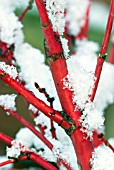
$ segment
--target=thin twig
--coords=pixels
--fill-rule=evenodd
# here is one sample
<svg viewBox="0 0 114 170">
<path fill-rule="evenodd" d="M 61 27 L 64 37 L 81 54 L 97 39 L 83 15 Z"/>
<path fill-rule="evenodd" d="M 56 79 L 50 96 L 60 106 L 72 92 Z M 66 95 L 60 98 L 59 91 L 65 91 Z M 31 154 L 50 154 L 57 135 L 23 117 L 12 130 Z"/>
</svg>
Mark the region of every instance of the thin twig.
<svg viewBox="0 0 114 170">
<path fill-rule="evenodd" d="M 55 97 L 50 97 L 45 88 L 41 88 L 38 84 L 39 83 L 34 82 L 36 83 L 34 83 L 36 88 L 37 88 L 39 92 L 44 94 L 47 99 L 47 100 L 50 104 L 50 107 L 53 108 L 53 103 L 55 99 L 53 98 Z M 52 136 L 52 138 L 58 139 L 57 138 L 55 130 L 54 123 L 50 118 L 51 129 L 50 129 Z"/>
<path fill-rule="evenodd" d="M 33 94 L 28 90 L 24 88 L 21 84 L 12 78 L 7 74 L 4 73 L 4 71 L 0 70 L 0 78 L 12 88 L 24 98 L 29 102 L 35 107 L 42 112 L 47 116 L 57 123 L 60 124 L 61 124 L 62 127 L 66 129 L 68 129 L 72 126 L 65 120 L 63 120 L 63 118 L 61 114 L 57 111 L 53 109 L 47 105 L 41 100 L 39 99 Z"/>
<path fill-rule="evenodd" d="M 95 75 L 96 79 L 94 85 L 94 89 L 93 87 L 92 93 L 90 97 L 91 102 L 92 101 L 94 100 L 97 89 L 99 82 L 101 74 L 104 61 L 106 57 L 106 53 L 108 46 L 109 41 L 111 33 L 112 27 L 114 16 L 114 0 L 112 0 L 110 5 L 110 9 L 108 19 L 105 33 L 104 37 L 100 51 L 99 58 L 98 56 L 97 63 L 95 71 Z"/>
</svg>

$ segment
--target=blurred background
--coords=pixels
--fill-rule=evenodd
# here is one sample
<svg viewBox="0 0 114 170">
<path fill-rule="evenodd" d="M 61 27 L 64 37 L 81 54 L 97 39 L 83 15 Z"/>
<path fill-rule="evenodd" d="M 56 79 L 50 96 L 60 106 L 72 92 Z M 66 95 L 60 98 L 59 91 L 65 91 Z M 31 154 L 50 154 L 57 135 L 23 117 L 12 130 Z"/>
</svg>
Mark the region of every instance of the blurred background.
<svg viewBox="0 0 114 170">
<path fill-rule="evenodd" d="M 103 38 L 108 13 L 110 0 L 94 0 L 94 2 L 91 9 L 90 19 L 89 36 L 89 40 L 92 40 L 98 42 L 100 46 Z M 39 48 L 44 54 L 44 50 L 43 45 L 44 40 L 42 32 L 40 25 L 40 21 L 38 15 L 36 11 L 30 10 L 32 11 L 29 11 L 22 22 L 24 25 L 23 29 L 25 36 L 25 42 L 27 42 L 34 46 L 32 47 Z M 16 132 L 17 132 L 20 127 L 23 127 L 19 122 L 10 116 L 7 116 L 3 110 L 1 108 L 0 111 L 0 131 L 12 137 L 14 137 Z M 105 115 L 106 119 L 105 123 L 106 127 L 105 131 L 106 133 L 106 138 L 114 137 L 114 104 L 112 105 L 110 105 L 105 111 Z M 26 106 L 24 101 L 22 97 L 21 99 L 21 96 L 18 96 L 17 101 L 17 112 L 19 113 L 26 119 L 30 122 L 34 123 L 32 120 L 32 118 L 29 113 Z M 13 90 L 6 85 L 0 80 L 0 94 L 5 94 L 9 93 L 10 94 L 15 93 Z M 2 155 L 5 153 L 6 145 L 2 142 L 0 140 L 0 155 Z M 18 9 L 16 12 L 17 15 L 20 15 L 22 10 L 23 9 Z M 106 97 L 105 95 L 105 91 L 104 93 L 104 97 Z"/>
</svg>

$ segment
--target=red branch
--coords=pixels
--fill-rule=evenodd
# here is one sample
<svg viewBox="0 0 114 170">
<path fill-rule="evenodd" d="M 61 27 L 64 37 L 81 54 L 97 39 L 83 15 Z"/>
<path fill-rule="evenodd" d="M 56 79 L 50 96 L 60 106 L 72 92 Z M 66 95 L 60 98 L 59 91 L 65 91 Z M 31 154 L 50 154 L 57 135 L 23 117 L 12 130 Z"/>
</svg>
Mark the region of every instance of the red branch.
<svg viewBox="0 0 114 170">
<path fill-rule="evenodd" d="M 33 125 L 32 125 L 21 116 L 17 113 L 10 109 L 6 109 L 2 107 L 5 111 L 10 113 L 10 115 L 11 115 L 24 125 L 26 127 L 32 131 L 42 142 L 44 142 L 45 145 L 49 147 L 48 148 L 52 150 L 53 146 L 42 134 L 35 129 Z"/>
<path fill-rule="evenodd" d="M 39 92 L 44 94 L 47 99 L 47 100 L 50 104 L 50 107 L 53 108 L 53 103 L 55 99 L 54 98 L 54 97 L 51 98 L 47 92 L 45 88 L 41 88 L 35 81 L 35 87 L 37 88 Z M 52 135 L 53 136 L 51 137 L 56 139 L 57 138 L 56 135 L 54 124 L 55 123 L 51 120 L 50 119 L 51 129 L 50 130 Z M 42 130 L 45 128 L 41 129 L 41 126 L 40 124 L 40 129 Z"/>
<path fill-rule="evenodd" d="M 46 37 L 46 42 L 49 49 L 49 50 L 48 54 L 50 55 L 58 53 L 61 53 L 62 52 L 62 48 L 60 42 L 57 40 L 56 39 L 54 33 L 52 29 L 52 24 L 51 24 L 49 19 L 47 13 L 44 3 L 44 1 L 42 0 L 35 0 L 38 10 L 40 18 L 42 24 L 42 28 L 44 35 L 45 39 Z"/>
<path fill-rule="evenodd" d="M 94 130 L 93 136 L 93 140 L 92 143 L 93 141 L 93 146 L 96 148 L 104 143 L 107 147 L 108 146 L 114 153 L 114 147 L 105 139 L 104 134 L 100 133 L 102 134 L 99 134 L 95 131 Z"/>
<path fill-rule="evenodd" d="M 81 114 L 79 111 L 75 112 L 74 113 L 75 107 L 72 101 L 72 93 L 71 91 L 67 89 L 63 89 L 63 84 L 62 80 L 68 73 L 65 58 L 61 58 L 60 55 L 57 60 L 52 60 L 49 62 L 52 74 L 55 84 L 59 97 L 60 101 L 64 111 L 70 116 L 77 126 L 79 125 L 79 123 L 78 121 L 81 115 Z M 82 169 L 90 169 L 90 159 L 92 155 L 93 148 L 92 147 L 92 143 L 88 140 L 90 139 L 85 140 L 84 138 L 85 134 L 78 129 L 71 134 L 71 138 L 76 152 L 77 154 L 78 162 L 82 167 Z M 60 42 L 55 40 L 54 34 L 52 29 L 52 25 L 47 23 L 49 23 L 49 21 L 48 16 L 45 8 L 43 0 L 36 0 L 36 3 L 39 13 L 42 24 L 47 24 L 47 26 L 45 27 L 43 27 L 43 31 L 45 39 L 46 39 L 47 45 L 49 49 L 49 53 L 54 55 L 55 56 L 61 52 L 62 52 L 61 46 Z"/>
<path fill-rule="evenodd" d="M 45 168 L 48 168 L 50 170 L 57 170 L 57 168 L 56 168 L 52 165 L 43 159 L 38 155 L 36 153 L 32 152 L 30 152 L 26 151 L 22 153 L 27 154 L 27 156 L 21 156 L 17 159 L 20 160 L 24 160 L 28 159 L 33 161 L 37 163 Z M 8 136 L 2 133 L 0 133 L 0 140 L 4 141 L 6 143 L 11 146 L 12 144 L 11 145 L 12 140 L 13 140 L 15 139 L 11 138 Z M 68 170 L 72 170 L 72 168 L 70 166 L 66 161 L 66 160 L 59 158 L 58 157 L 58 162 L 62 163 L 67 169 L 68 166 Z M 16 161 L 12 159 L 10 160 L 9 160 L 5 162 L 0 163 L 0 166 L 3 166 L 7 164 L 16 162 Z M 53 149 L 51 148 L 50 147 L 50 146 L 46 144 L 51 150 Z M 50 143 L 50 144 L 52 147 L 54 146 Z M 59 167 L 61 165 L 57 163 Z M 7 110 L 8 112 L 11 110 Z M 11 115 L 11 112 L 10 113 Z"/>
<path fill-rule="evenodd" d="M 11 141 L 14 139 L 0 132 L 0 140 L 2 140 L 3 141 L 9 145 L 11 145 Z"/>
<path fill-rule="evenodd" d="M 80 39 L 87 38 L 88 37 L 88 33 L 89 21 L 89 17 L 91 2 L 91 0 L 89 0 L 89 5 L 88 5 L 85 17 L 85 23 L 82 27 L 80 33 L 77 35 L 76 35 L 75 39 Z"/>
<path fill-rule="evenodd" d="M 102 69 L 105 57 L 105 54 L 107 50 L 109 41 L 112 28 L 113 21 L 114 15 L 114 0 L 111 1 L 111 2 L 109 14 L 107 25 L 104 37 L 100 51 L 99 58 L 98 56 L 97 63 L 95 73 L 96 81 L 95 79 L 94 87 L 92 93 L 90 97 L 90 100 L 93 101 L 97 90 L 98 84 L 99 82 Z"/>
<path fill-rule="evenodd" d="M 13 111 L 10 109 L 6 109 L 2 106 L 0 106 L 2 108 L 7 112 L 11 113 L 9 114 L 11 115 L 24 125 L 26 126 L 24 127 L 26 127 L 32 131 L 42 142 L 44 142 L 45 145 L 51 150 L 52 150 L 54 146 L 52 145 L 54 144 L 50 144 L 52 143 L 39 132 L 33 127 L 35 126 L 33 126 L 28 122 L 21 116 L 17 113 Z M 73 170 L 72 169 L 68 163 L 66 162 L 67 161 L 59 158 L 58 157 L 58 161 L 64 165 L 65 167 L 69 167 L 69 170 Z"/>
<path fill-rule="evenodd" d="M 51 130 L 52 138 L 58 139 L 57 138 L 56 133 L 54 125 L 54 123 L 51 119 L 50 121 L 51 127 L 50 132 Z"/>
<path fill-rule="evenodd" d="M 22 21 L 26 13 L 30 10 L 31 10 L 34 0 L 29 0 L 28 5 L 24 11 L 22 13 L 19 18 L 19 21 Z"/>
<path fill-rule="evenodd" d="M 11 159 L 0 163 L 0 167 L 3 166 L 13 163 L 17 162 L 17 160 L 15 159 Z M 21 156 L 18 158 L 18 162 L 19 161 L 27 160 L 28 158 L 28 156 Z"/>
<path fill-rule="evenodd" d="M 72 98 L 73 95 L 71 91 L 67 89 L 64 89 L 63 82 L 61 81 L 68 73 L 66 67 L 66 63 L 64 59 L 59 59 L 55 61 L 51 61 L 50 64 L 51 71 L 53 75 L 53 77 L 57 90 L 60 100 L 62 106 L 64 111 L 71 117 L 74 122 L 75 122 L 76 126 L 80 126 L 79 119 L 81 115 L 81 112 L 77 110 L 75 113 L 74 109 L 75 111 L 75 107 L 73 103 Z M 90 168 L 89 164 L 93 149 L 92 148 L 92 143 L 88 140 L 90 139 L 85 140 L 84 137 L 86 137 L 86 134 L 85 134 L 78 129 L 71 134 L 71 138 L 77 155 L 78 161 L 78 162 L 82 167 L 84 169 L 88 169 Z M 82 153 L 83 151 L 83 155 Z"/>
<path fill-rule="evenodd" d="M 48 117 L 54 121 L 59 124 L 61 124 L 62 127 L 68 129 L 72 126 L 65 120 L 63 120 L 63 118 L 61 114 L 57 111 L 53 109 L 47 105 L 41 100 L 39 99 L 33 94 L 28 90 L 23 87 L 20 83 L 13 79 L 7 74 L 3 74 L 5 73 L 1 70 L 0 71 L 0 76 L 2 80 L 6 83 L 18 93 L 29 102 L 33 105 L 39 110 L 42 112 Z"/>
<path fill-rule="evenodd" d="M 51 164 L 36 154 L 32 152 L 31 154 L 30 152 L 30 160 L 31 160 L 37 163 L 43 167 L 48 170 L 57 170 L 57 168 L 56 168 Z"/>
<path fill-rule="evenodd" d="M 19 19 L 17 20 L 22 21 L 25 15 L 31 8 L 28 6 L 22 13 L 19 18 Z"/>
<path fill-rule="evenodd" d="M 30 160 L 31 160 L 37 163 L 43 167 L 49 170 L 53 170 L 51 169 L 56 170 L 58 169 L 56 168 L 51 164 L 42 158 L 37 154 L 33 152 L 24 151 L 23 153 L 26 154 L 27 154 L 27 155 L 29 159 Z M 6 143 L 11 146 L 12 144 L 11 143 L 13 139 L 2 133 L 0 133 L 0 140 L 2 140 Z"/>
<path fill-rule="evenodd" d="M 98 85 L 100 78 L 101 74 L 104 61 L 105 54 L 107 50 L 109 41 L 112 28 L 113 21 L 114 15 L 114 0 L 112 0 L 110 6 L 109 16 L 108 19 L 105 33 L 104 37 L 100 51 L 99 58 L 98 56 L 97 63 L 95 73 L 96 80 L 95 81 L 93 90 L 91 95 L 90 96 L 90 101 L 93 101 L 95 97 L 96 92 L 98 87 Z M 93 146 L 96 147 L 102 144 L 103 143 L 107 144 L 106 143 L 107 140 L 104 137 L 102 138 L 103 140 L 100 139 L 100 141 L 97 133 L 96 130 L 93 134 Z M 112 62 L 112 57 L 114 53 L 114 49 L 113 49 L 114 47 L 112 47 L 112 50 L 110 54 L 110 62 Z M 109 146 L 111 150 L 114 150 L 114 149 L 109 143 L 108 147 Z M 114 60 L 114 57 L 113 58 Z"/>
</svg>

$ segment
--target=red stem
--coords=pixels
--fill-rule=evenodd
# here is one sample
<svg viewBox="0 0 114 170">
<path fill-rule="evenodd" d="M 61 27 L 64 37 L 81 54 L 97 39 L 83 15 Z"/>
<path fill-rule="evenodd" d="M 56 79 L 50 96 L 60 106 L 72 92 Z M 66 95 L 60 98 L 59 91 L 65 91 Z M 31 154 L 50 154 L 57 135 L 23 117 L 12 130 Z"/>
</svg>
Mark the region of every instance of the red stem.
<svg viewBox="0 0 114 170">
<path fill-rule="evenodd" d="M 33 126 L 28 122 L 21 116 L 15 112 L 9 109 L 3 109 L 7 112 L 8 112 L 14 117 L 18 120 L 29 129 L 43 142 L 44 142 L 44 143 L 51 151 L 53 148 L 53 146 L 49 140 L 42 135 L 40 135 L 42 134 L 38 132 L 34 127 L 35 126 Z M 59 159 L 62 164 L 63 162 L 63 164 L 65 167 L 69 166 L 67 167 L 71 168 L 69 164 L 68 166 L 68 164 L 65 160 L 61 159 Z M 55 135 L 54 138 L 56 137 Z"/>
<path fill-rule="evenodd" d="M 51 169 L 56 170 L 58 169 L 56 168 L 52 165 L 46 161 L 38 155 L 32 152 L 29 152 L 29 154 L 30 155 L 26 156 L 23 156 L 19 157 L 19 160 L 24 160 L 28 159 L 28 157 L 29 156 L 30 161 L 31 160 L 37 163 L 45 168 L 49 168 L 49 170 L 53 170 Z M 6 143 L 11 146 L 12 144 L 11 145 L 12 140 L 13 140 L 15 139 L 11 138 L 8 136 L 0 132 L 0 140 L 4 141 Z M 61 159 L 58 158 L 58 163 L 59 161 L 67 168 L 68 166 L 69 169 L 67 170 L 72 170 L 72 169 L 68 163 L 67 165 L 67 162 L 65 160 Z M 13 160 L 8 160 L 10 161 L 2 162 L 0 165 L 1 166 L 6 165 L 6 163 L 8 164 L 9 163 L 13 163 Z M 28 153 L 28 151 L 24 151 L 26 152 L 22 152 L 24 153 Z"/>
<path fill-rule="evenodd" d="M 42 112 L 51 119 L 62 126 L 64 128 L 68 129 L 72 126 L 65 120 L 63 120 L 63 118 L 61 114 L 57 111 L 56 111 L 47 105 L 41 100 L 36 97 L 28 90 L 23 87 L 20 83 L 13 79 L 7 74 L 4 75 L 4 73 L 1 69 L 0 72 L 0 76 L 2 80 L 6 83 L 18 93 L 22 96 L 29 102 L 39 110 Z"/>
<path fill-rule="evenodd" d="M 114 0 L 111 1 L 111 2 L 109 14 L 108 20 L 105 33 L 104 37 L 100 51 L 100 56 L 98 57 L 97 62 L 95 73 L 96 81 L 95 79 L 94 87 L 92 93 L 90 97 L 90 100 L 93 101 L 97 90 L 98 85 L 100 78 L 101 73 L 104 61 L 104 58 L 101 56 L 104 55 L 106 53 L 108 46 L 109 41 L 112 28 L 113 21 L 114 15 Z"/>
<path fill-rule="evenodd" d="M 13 159 L 11 159 L 0 163 L 0 167 L 3 166 L 13 163 L 17 162 L 17 160 Z M 18 162 L 19 161 L 27 160 L 29 158 L 26 156 L 21 156 L 18 158 Z"/>
<path fill-rule="evenodd" d="M 46 114 L 50 119 L 52 118 L 54 122 L 55 121 L 57 122 L 55 123 L 61 124 L 61 126 L 67 129 L 68 129 L 72 126 L 65 120 L 64 121 L 61 115 L 58 111 L 56 111 L 50 107 L 45 104 L 45 103 L 34 96 L 31 92 L 27 90 L 20 84 L 13 79 L 7 74 L 3 77 L 0 78 L 5 82 L 17 92 L 21 95 L 32 104 L 38 109 Z M 1 77 L 3 75 L 3 71 L 1 70 L 0 69 L 0 73 Z M 22 116 L 21 119 L 18 119 L 23 122 L 24 125 L 25 121 L 26 120 L 22 120 Z M 51 149 L 52 145 L 47 142 L 46 141 L 46 145 L 47 143 L 49 144 L 48 147 L 49 145 Z M 30 123 L 28 127 L 30 128 Z M 33 130 L 32 128 L 31 126 L 31 130 Z M 52 112 L 52 116 L 51 115 Z M 19 118 L 19 115 L 18 116 Z M 26 125 L 27 127 L 27 124 Z"/>
<path fill-rule="evenodd" d="M 57 160 L 57 164 L 59 168 L 61 164 L 62 163 L 67 169 L 68 170 L 72 170 L 71 166 L 66 162 L 66 160 L 58 158 L 60 159 Z M 46 134 L 45 133 L 45 129 L 48 128 L 46 126 L 42 126 L 42 124 L 38 124 L 38 128 L 40 129 L 42 135 Z M 55 129 L 52 133 L 52 137 L 56 139 L 57 139 L 57 137 L 55 131 Z M 30 110 L 33 116 L 34 117 L 35 117 L 33 111 Z M 54 130 L 52 128 L 54 127 L 51 125 L 51 129 Z M 50 119 L 50 121 L 51 121 L 51 120 Z"/>
<path fill-rule="evenodd" d="M 29 6 L 27 7 L 26 8 L 22 13 L 19 18 L 19 21 L 22 21 L 25 15 L 31 8 Z"/>
<path fill-rule="evenodd" d="M 105 33 L 104 37 L 100 51 L 100 55 L 103 55 L 105 54 L 108 47 L 108 45 L 111 33 L 113 21 L 114 13 L 114 0 L 112 0 L 110 6 L 109 16 L 108 19 Z M 104 57 L 103 59 L 101 56 L 99 56 L 97 60 L 97 63 L 95 73 L 96 81 L 95 79 L 94 87 L 92 91 L 92 94 L 90 96 L 90 101 L 93 101 L 95 97 L 98 86 L 98 85 L 100 78 L 101 74 L 104 61 Z M 103 140 L 99 140 L 97 132 L 94 132 L 93 139 L 93 146 L 96 147 L 100 145 L 102 144 L 100 143 L 105 143 L 105 141 L 107 141 L 104 137 L 104 142 Z M 112 46 L 110 55 L 109 62 L 112 63 L 114 62 L 114 56 L 113 58 L 114 50 L 114 46 Z M 113 151 L 114 148 L 109 144 L 110 149 L 112 149 Z"/>
<path fill-rule="evenodd" d="M 71 166 L 68 164 L 67 164 L 65 160 L 59 159 L 57 163 L 58 167 L 62 166 L 61 165 L 61 163 L 65 166 L 67 170 L 72 170 Z"/>
<path fill-rule="evenodd" d="M 60 42 L 57 40 L 56 39 L 52 29 L 52 26 L 48 17 L 47 12 L 45 7 L 44 2 L 43 0 L 35 0 L 39 13 L 40 19 L 42 24 L 42 28 L 44 35 L 45 39 L 46 37 L 46 42 L 49 49 L 49 50 L 48 54 L 51 55 L 56 53 L 56 52 L 60 53 L 62 52 L 62 48 Z"/>
<path fill-rule="evenodd" d="M 36 154 L 32 152 L 31 154 L 30 152 L 30 160 L 31 160 L 37 163 L 43 167 L 48 170 L 57 170 L 57 168 L 56 168 L 51 164 L 49 163 L 45 160 Z"/>
<path fill-rule="evenodd" d="M 64 59 L 58 59 L 58 60 L 50 62 L 50 66 L 53 77 L 57 90 L 60 100 L 62 106 L 64 111 L 71 117 L 74 122 L 75 122 L 76 126 L 78 126 L 80 125 L 78 119 L 79 121 L 80 115 L 81 117 L 81 112 L 77 110 L 75 113 L 74 109 L 75 111 L 75 107 L 72 101 L 72 92 L 67 89 L 64 89 L 62 80 L 68 73 L 66 68 L 66 64 Z M 71 138 L 77 155 L 78 161 L 78 162 L 82 167 L 84 170 L 86 169 L 90 169 L 90 159 L 92 155 L 93 150 L 92 145 L 92 143 L 88 140 L 90 139 L 85 140 L 84 137 L 86 138 L 86 134 L 85 134 L 78 129 L 71 134 Z"/>
<path fill-rule="evenodd" d="M 93 137 L 93 145 L 95 148 L 103 144 L 103 143 L 107 146 L 114 152 L 114 148 L 107 140 L 106 138 L 105 140 L 104 134 L 99 134 L 95 131 L 94 130 Z"/>
<path fill-rule="evenodd" d="M 39 124 L 37 125 L 40 131 L 40 132 L 44 137 L 45 133 L 45 129 L 48 127 L 41 125 L 43 124 Z M 38 115 L 38 110 L 36 113 L 31 110 L 30 108 L 29 110 L 31 113 L 34 120 Z"/>
<path fill-rule="evenodd" d="M 10 115 L 12 115 L 14 117 L 26 127 L 32 131 L 41 141 L 45 143 L 46 146 L 48 146 L 48 148 L 52 150 L 53 146 L 42 134 L 41 136 L 41 133 L 36 130 L 33 125 L 32 125 L 28 122 L 21 116 L 15 112 L 10 109 L 5 109 L 2 107 L 5 111 L 10 113 Z"/>
<path fill-rule="evenodd" d="M 37 163 L 43 167 L 49 170 L 57 170 L 57 168 L 56 168 L 48 162 L 35 153 L 34 152 L 30 152 L 26 151 L 22 153 L 28 153 L 29 155 L 29 159 Z M 2 140 L 8 144 L 9 145 L 13 145 L 11 143 L 13 139 L 2 133 L 0 133 L 0 140 Z"/>
<path fill-rule="evenodd" d="M 88 33 L 89 21 L 89 16 L 91 3 L 91 0 L 90 1 L 86 12 L 85 19 L 86 17 L 85 21 L 86 19 L 85 23 L 81 29 L 81 32 L 77 35 L 76 35 L 75 39 L 80 39 L 87 38 L 88 37 Z"/>
<path fill-rule="evenodd" d="M 0 132 L 0 140 L 1 140 L 8 144 L 9 145 L 11 145 L 11 141 L 14 139 L 8 136 L 3 133 Z"/>
<path fill-rule="evenodd" d="M 54 125 L 54 123 L 51 119 L 50 121 L 51 127 L 50 132 L 51 130 L 52 138 L 58 139 L 57 138 L 56 133 Z"/>
<path fill-rule="evenodd" d="M 75 107 L 72 101 L 72 93 L 71 91 L 67 89 L 63 89 L 63 84 L 62 80 L 68 73 L 65 59 L 59 57 L 59 59 L 52 61 L 49 62 L 52 74 L 55 84 L 59 97 L 60 101 L 64 111 L 70 116 L 77 126 L 79 125 L 79 123 L 78 121 L 81 115 L 81 114 L 79 111 L 75 112 L 74 113 Z M 78 129 L 71 134 L 71 138 L 73 142 L 74 147 L 77 154 L 79 164 L 82 166 L 82 169 L 90 169 L 90 157 L 91 159 L 93 149 L 92 148 L 92 143 L 88 140 L 90 139 L 85 140 L 84 138 L 85 134 Z M 55 38 L 54 38 L 51 24 L 44 28 L 43 26 L 43 31 L 45 39 L 46 39 L 47 45 L 48 46 L 50 50 L 50 54 L 56 54 L 62 51 L 60 50 L 59 52 L 61 45 L 59 42 L 55 41 Z M 36 0 L 36 4 L 39 11 L 40 18 L 42 23 L 49 23 L 49 21 L 46 10 L 44 5 L 43 0 Z M 50 31 L 48 35 L 47 30 L 51 30 Z M 55 48 L 53 51 L 53 44 Z M 54 42 L 54 44 L 52 43 L 50 42 Z"/>
<path fill-rule="evenodd" d="M 35 86 L 38 90 L 39 92 L 44 94 L 47 100 L 50 104 L 50 107 L 53 108 L 53 106 L 54 98 L 51 98 L 47 92 L 45 88 L 41 88 L 35 81 Z M 54 122 L 51 120 L 50 119 L 51 129 L 50 130 L 52 135 L 53 136 L 51 137 L 56 139 L 56 134 L 54 126 Z M 43 133 L 44 130 L 44 128 L 40 125 L 39 125 L 41 130 Z M 42 128 L 43 129 L 41 129 L 41 128 Z M 43 131 L 42 131 L 42 130 L 43 130 Z"/>
</svg>

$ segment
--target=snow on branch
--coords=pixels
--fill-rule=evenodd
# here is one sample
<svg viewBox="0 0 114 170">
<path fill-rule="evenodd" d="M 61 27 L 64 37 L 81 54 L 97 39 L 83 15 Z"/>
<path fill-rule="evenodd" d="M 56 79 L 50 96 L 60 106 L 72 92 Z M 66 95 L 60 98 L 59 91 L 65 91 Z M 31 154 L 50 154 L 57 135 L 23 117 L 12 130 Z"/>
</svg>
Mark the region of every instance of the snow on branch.
<svg viewBox="0 0 114 170">
<path fill-rule="evenodd" d="M 18 21 L 18 17 L 14 14 L 14 12 L 9 11 L 3 9 L 5 8 L 2 8 L 2 10 L 0 6 L 0 19 L 1 19 L 0 26 L 0 40 L 8 44 L 9 45 L 14 44 L 18 45 L 17 46 L 23 42 L 24 36 L 22 31 L 22 27 L 23 27 L 21 23 L 21 22 Z"/>
<path fill-rule="evenodd" d="M 16 79 L 18 75 L 16 68 L 17 67 L 12 66 L 14 65 L 10 66 L 6 64 L 4 63 L 6 62 L 0 62 L 0 70 L 4 71 L 4 74 L 8 74 L 14 79 Z"/>
<path fill-rule="evenodd" d="M 65 19 L 66 19 L 67 24 L 68 22 L 68 26 L 69 34 L 75 36 L 79 33 L 80 33 L 80 31 L 82 27 L 85 23 L 87 15 L 86 17 L 86 15 L 87 9 L 89 5 L 90 1 L 89 3 L 89 0 L 72 0 L 71 2 L 68 0 L 67 0 L 66 10 L 67 10 Z"/>
<path fill-rule="evenodd" d="M 92 155 L 91 164 L 91 170 L 99 170 L 103 169 L 101 170 L 106 170 L 110 168 L 110 170 L 113 170 L 114 168 L 114 153 L 109 149 L 110 148 L 104 145 L 102 145 L 97 148 L 95 150 Z"/>
<path fill-rule="evenodd" d="M 57 32 L 61 35 L 63 34 L 65 26 L 65 19 L 64 17 L 65 13 L 64 15 L 66 5 L 66 1 L 64 0 L 45 0 L 46 8 L 50 19 L 53 27 L 53 31 L 56 32 Z"/>
<path fill-rule="evenodd" d="M 2 106 L 6 109 L 11 109 L 15 111 L 16 109 L 15 104 L 15 100 L 17 96 L 18 95 L 12 94 L 10 95 L 8 94 L 4 95 L 0 95 L 0 106 Z"/>
</svg>

